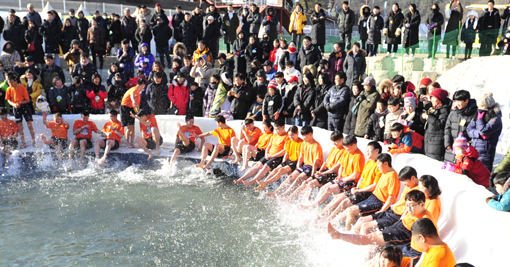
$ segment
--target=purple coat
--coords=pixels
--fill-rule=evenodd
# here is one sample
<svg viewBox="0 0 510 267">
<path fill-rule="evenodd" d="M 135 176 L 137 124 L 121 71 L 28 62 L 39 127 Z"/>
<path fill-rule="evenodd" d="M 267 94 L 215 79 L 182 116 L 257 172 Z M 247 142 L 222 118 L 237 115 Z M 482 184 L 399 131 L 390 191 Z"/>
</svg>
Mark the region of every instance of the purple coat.
<svg viewBox="0 0 510 267">
<path fill-rule="evenodd" d="M 205 108 L 205 112 L 204 117 L 209 117 L 209 113 L 213 103 L 216 93 L 218 86 L 218 84 L 217 84 L 213 86 L 210 82 L 205 91 L 203 99 L 203 104 Z"/>
<path fill-rule="evenodd" d="M 498 105 L 496 110 L 493 108 L 485 114 L 484 118 L 472 120 L 467 127 L 467 133 L 472 139 L 471 144 L 480 153 L 479 160 L 492 172 L 494 158 L 496 151 L 496 147 L 503 127 L 502 126 L 501 113 Z"/>
<path fill-rule="evenodd" d="M 340 57 L 336 57 L 335 53 L 334 52 L 330 54 L 328 61 L 329 61 L 329 69 L 335 74 L 340 71 L 343 71 L 343 64 L 346 57 L 346 53 L 345 51 L 341 51 L 340 53 Z M 334 80 L 335 79 L 331 80 L 334 81 Z"/>
</svg>

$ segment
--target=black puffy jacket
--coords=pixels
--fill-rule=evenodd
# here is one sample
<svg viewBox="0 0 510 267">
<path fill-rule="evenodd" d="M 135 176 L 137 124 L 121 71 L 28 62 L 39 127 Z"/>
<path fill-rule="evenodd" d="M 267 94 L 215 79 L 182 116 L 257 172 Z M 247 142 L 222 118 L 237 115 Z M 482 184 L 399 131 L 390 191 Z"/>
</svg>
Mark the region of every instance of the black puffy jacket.
<svg viewBox="0 0 510 267">
<path fill-rule="evenodd" d="M 234 86 L 231 91 L 234 91 L 235 93 L 240 95 L 239 98 L 233 96 L 229 96 L 228 99 L 231 103 L 230 109 L 235 119 L 244 119 L 246 116 L 252 103 L 252 88 L 245 83 L 240 86 Z"/>
<path fill-rule="evenodd" d="M 450 111 L 445 125 L 444 136 L 444 146 L 445 148 L 449 146 L 453 149 L 453 145 L 454 141 L 459 135 L 460 132 L 469 142 L 470 138 L 467 132 L 467 128 L 470 122 L 476 119 L 477 115 L 477 105 L 475 99 L 470 99 L 467 107 L 461 110 L 456 109 Z M 455 157 L 451 150 L 446 150 L 444 157 L 445 161 L 448 161 L 452 163 L 456 163 Z"/>
<path fill-rule="evenodd" d="M 169 41 L 172 36 L 172 31 L 168 25 L 162 23 L 155 26 L 154 25 L 153 32 L 154 40 L 156 44 L 157 48 L 158 47 L 168 46 Z"/>
<path fill-rule="evenodd" d="M 444 131 L 446 123 L 450 110 L 450 106 L 447 104 L 443 104 L 438 108 L 428 108 L 424 111 L 429 115 L 427 120 L 421 119 L 425 124 L 424 149 L 425 155 L 436 160 L 443 161 L 444 157 L 445 150 L 444 141 Z"/>
</svg>

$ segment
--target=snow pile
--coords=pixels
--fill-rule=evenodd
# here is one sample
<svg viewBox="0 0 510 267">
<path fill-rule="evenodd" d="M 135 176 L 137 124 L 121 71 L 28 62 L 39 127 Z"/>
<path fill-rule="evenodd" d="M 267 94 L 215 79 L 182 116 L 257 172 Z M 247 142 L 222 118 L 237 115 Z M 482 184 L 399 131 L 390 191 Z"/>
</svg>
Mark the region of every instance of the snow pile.
<svg viewBox="0 0 510 267">
<path fill-rule="evenodd" d="M 448 90 L 451 97 L 455 91 L 462 89 L 467 90 L 471 93 L 472 98 L 476 98 L 484 93 L 492 92 L 496 101 L 499 103 L 502 109 L 503 131 L 500 137 L 497 149 L 497 154 L 494 162 L 496 166 L 502 160 L 510 145 L 510 121 L 509 117 L 510 93 L 508 89 L 509 83 L 506 79 L 508 74 L 508 69 L 506 68 L 510 63 L 510 56 L 494 56 L 490 57 L 474 58 L 457 65 L 440 76 L 437 80 L 444 89 Z"/>
</svg>

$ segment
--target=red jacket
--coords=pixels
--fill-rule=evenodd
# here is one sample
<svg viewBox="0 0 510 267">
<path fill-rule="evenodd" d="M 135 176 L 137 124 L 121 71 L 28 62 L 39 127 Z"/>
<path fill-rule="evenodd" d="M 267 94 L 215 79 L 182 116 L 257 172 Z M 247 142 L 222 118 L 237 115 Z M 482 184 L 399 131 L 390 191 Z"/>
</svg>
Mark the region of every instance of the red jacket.
<svg viewBox="0 0 510 267">
<path fill-rule="evenodd" d="M 177 108 L 179 110 L 178 115 L 186 115 L 187 111 L 188 104 L 190 99 L 190 94 L 186 79 L 182 85 L 179 85 L 176 80 L 173 80 L 171 85 L 169 86 L 168 93 L 168 97 L 169 99 Z"/>
<path fill-rule="evenodd" d="M 86 94 L 87 96 L 90 100 L 91 105 L 91 109 L 97 109 L 104 110 L 105 106 L 104 101 L 108 94 L 104 86 L 100 84 L 97 94 L 94 92 L 93 88 L 89 87 L 87 90 Z"/>
<path fill-rule="evenodd" d="M 129 80 L 126 84 L 125 84 L 128 89 L 133 87 L 136 86 L 139 79 L 139 77 L 135 77 L 130 79 Z M 147 79 L 144 78 L 144 79 L 147 83 Z"/>
<path fill-rule="evenodd" d="M 279 48 L 278 46 L 278 48 L 274 48 L 270 53 L 269 61 L 270 61 L 274 64 L 274 68 L 277 72 L 278 70 L 278 63 L 277 61 L 275 65 L 276 58 L 276 54 Z"/>
<path fill-rule="evenodd" d="M 479 155 L 478 151 L 472 146 L 470 146 L 466 149 L 466 153 L 461 158 L 457 158 L 457 163 L 453 166 L 455 166 L 454 172 L 460 174 L 466 175 L 470 178 L 477 184 L 481 185 L 485 187 L 489 187 L 490 172 L 484 164 L 478 159 Z"/>
</svg>

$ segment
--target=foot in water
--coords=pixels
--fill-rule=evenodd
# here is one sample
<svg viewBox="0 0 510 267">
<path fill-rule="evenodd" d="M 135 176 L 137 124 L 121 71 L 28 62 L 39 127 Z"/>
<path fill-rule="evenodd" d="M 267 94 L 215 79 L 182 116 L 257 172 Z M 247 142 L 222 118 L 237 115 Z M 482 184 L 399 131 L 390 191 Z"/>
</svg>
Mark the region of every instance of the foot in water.
<svg viewBox="0 0 510 267">
<path fill-rule="evenodd" d="M 253 186 L 253 184 L 257 181 L 252 180 L 248 181 L 244 180 L 246 181 L 243 181 L 243 184 L 247 186 Z"/>
<path fill-rule="evenodd" d="M 98 166 L 100 167 L 104 167 L 106 160 L 105 156 L 104 158 L 103 156 L 98 162 Z"/>
<path fill-rule="evenodd" d="M 199 168 L 203 169 L 205 164 L 206 163 L 202 161 L 194 166 L 197 168 Z"/>
<path fill-rule="evenodd" d="M 258 186 L 253 189 L 258 190 L 264 190 L 266 186 L 266 185 L 261 182 L 257 182 Z"/>
<path fill-rule="evenodd" d="M 236 184 L 241 184 L 245 181 L 244 180 L 238 179 L 233 181 L 235 185 Z"/>
<path fill-rule="evenodd" d="M 149 153 L 148 160 L 149 162 L 153 157 L 154 159 L 155 155 L 151 153 Z"/>
<path fill-rule="evenodd" d="M 327 229 L 328 233 L 332 238 L 333 239 L 339 239 L 341 234 L 341 233 L 336 230 L 332 225 L 330 221 L 327 226 Z"/>
<path fill-rule="evenodd" d="M 135 148 L 135 147 L 133 143 L 128 143 L 128 148 Z"/>
<path fill-rule="evenodd" d="M 161 153 L 161 149 L 157 149 L 154 154 L 155 156 L 159 156 Z"/>
<path fill-rule="evenodd" d="M 276 193 L 274 192 L 268 192 L 270 193 L 265 193 L 265 195 L 272 198 L 276 200 Z"/>
</svg>

